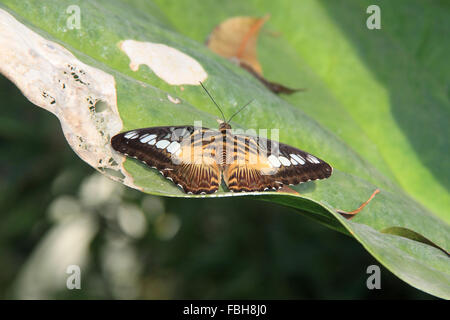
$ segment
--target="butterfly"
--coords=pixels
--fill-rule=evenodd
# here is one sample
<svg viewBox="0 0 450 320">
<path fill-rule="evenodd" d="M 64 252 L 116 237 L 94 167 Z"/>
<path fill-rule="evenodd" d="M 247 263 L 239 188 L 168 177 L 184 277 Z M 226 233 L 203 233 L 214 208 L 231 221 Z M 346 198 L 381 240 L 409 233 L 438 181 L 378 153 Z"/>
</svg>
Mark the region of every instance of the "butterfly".
<svg viewBox="0 0 450 320">
<path fill-rule="evenodd" d="M 246 192 L 276 190 L 281 188 L 285 185 L 294 185 L 312 180 L 323 179 L 330 177 L 333 169 L 328 163 L 311 154 L 288 145 L 261 137 L 242 134 L 233 134 L 229 123 L 233 117 L 251 102 L 247 103 L 226 122 L 221 109 L 203 85 L 201 84 L 208 95 L 219 109 L 222 114 L 224 120 L 219 126 L 219 130 L 193 126 L 169 126 L 153 127 L 131 130 L 117 134 L 111 140 L 111 144 L 114 150 L 127 156 L 136 158 L 152 168 L 158 170 L 166 178 L 170 180 L 188 194 L 209 194 L 217 192 L 223 180 L 228 189 L 232 192 Z"/>
</svg>

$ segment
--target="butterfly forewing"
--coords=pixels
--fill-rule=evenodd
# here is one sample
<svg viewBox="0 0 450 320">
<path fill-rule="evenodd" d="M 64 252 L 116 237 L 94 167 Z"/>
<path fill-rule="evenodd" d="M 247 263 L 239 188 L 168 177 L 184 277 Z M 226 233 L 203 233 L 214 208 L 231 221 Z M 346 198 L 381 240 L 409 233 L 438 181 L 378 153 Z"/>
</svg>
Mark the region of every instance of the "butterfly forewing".
<svg viewBox="0 0 450 320">
<path fill-rule="evenodd" d="M 231 139 L 226 139 L 234 142 L 233 153 L 231 158 L 233 159 L 224 169 L 223 175 L 229 189 L 233 191 L 258 191 L 273 190 L 281 188 L 284 184 L 293 185 L 312 180 L 328 178 L 332 172 L 332 167 L 322 160 L 306 152 L 287 145 L 263 138 L 255 137 L 247 137 L 236 135 Z"/>
</svg>

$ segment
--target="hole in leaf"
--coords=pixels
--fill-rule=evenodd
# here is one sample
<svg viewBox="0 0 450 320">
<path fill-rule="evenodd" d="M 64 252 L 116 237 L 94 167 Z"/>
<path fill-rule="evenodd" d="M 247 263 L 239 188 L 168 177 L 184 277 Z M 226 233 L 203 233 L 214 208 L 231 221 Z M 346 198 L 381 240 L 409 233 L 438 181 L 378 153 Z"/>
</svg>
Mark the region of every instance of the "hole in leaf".
<svg viewBox="0 0 450 320">
<path fill-rule="evenodd" d="M 95 112 L 100 113 L 110 108 L 109 107 L 109 106 L 105 101 L 101 100 L 97 100 L 94 106 L 95 108 Z"/>
</svg>

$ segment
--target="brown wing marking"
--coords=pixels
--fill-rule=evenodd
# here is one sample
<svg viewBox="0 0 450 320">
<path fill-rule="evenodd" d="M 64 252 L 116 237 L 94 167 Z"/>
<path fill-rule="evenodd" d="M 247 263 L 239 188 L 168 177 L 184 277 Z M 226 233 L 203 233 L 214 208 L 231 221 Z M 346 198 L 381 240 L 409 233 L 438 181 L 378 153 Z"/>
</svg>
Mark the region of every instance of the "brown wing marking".
<svg viewBox="0 0 450 320">
<path fill-rule="evenodd" d="M 216 160 L 216 153 L 215 142 L 219 134 L 217 131 L 207 130 L 204 129 L 193 132 L 190 139 L 186 139 L 181 142 L 180 151 L 172 156 L 172 161 L 174 165 L 172 170 L 166 170 L 162 172 L 187 193 L 200 194 L 208 194 L 217 192 L 221 182 L 221 175 L 220 168 Z"/>
<path fill-rule="evenodd" d="M 248 165 L 232 164 L 227 166 L 223 172 L 224 180 L 229 190 L 233 192 L 246 192 L 257 191 L 276 190 L 282 187 L 282 183 L 277 181 L 270 178 L 272 176 L 265 175 L 261 173 L 261 169 L 257 166 L 253 165 Z"/>
<path fill-rule="evenodd" d="M 172 170 L 165 170 L 161 173 L 170 179 L 187 193 L 198 194 L 209 194 L 217 192 L 221 181 L 220 168 L 216 165 L 192 164 L 181 163 Z"/>
</svg>

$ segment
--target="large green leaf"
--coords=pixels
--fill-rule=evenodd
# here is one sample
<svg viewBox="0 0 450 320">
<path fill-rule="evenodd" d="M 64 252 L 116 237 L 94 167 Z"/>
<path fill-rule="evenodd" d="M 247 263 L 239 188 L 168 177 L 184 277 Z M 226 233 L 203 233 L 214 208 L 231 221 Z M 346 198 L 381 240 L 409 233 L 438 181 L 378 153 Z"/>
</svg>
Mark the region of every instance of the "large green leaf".
<svg viewBox="0 0 450 320">
<path fill-rule="evenodd" d="M 277 193 L 234 194 L 274 202 L 297 209 L 302 213 L 337 230 L 350 233 L 376 258 L 401 279 L 422 290 L 441 297 L 450 298 L 450 260 L 447 253 L 450 247 L 448 176 L 448 97 L 445 86 L 444 52 L 448 52 L 442 38 L 448 23 L 449 6 L 443 3 L 428 4 L 424 1 L 382 2 L 382 30 L 369 31 L 365 26 L 367 1 L 349 1 L 339 5 L 331 1 L 197 1 L 127 1 L 2 1 L 2 7 L 20 21 L 46 39 L 60 44 L 84 63 L 114 77 L 118 110 L 124 130 L 149 126 L 192 124 L 200 119 L 204 126 L 216 128 L 217 110 L 197 85 L 170 85 L 142 64 L 137 72 L 130 69 L 128 57 L 118 45 L 128 39 L 168 45 L 197 60 L 208 74 L 205 83 L 229 115 L 248 100 L 256 100 L 231 123 L 236 128 L 279 128 L 281 141 L 316 154 L 333 165 L 335 171 L 329 180 L 303 184 L 294 188 L 300 195 Z M 277 97 L 244 70 L 208 51 L 203 42 L 214 26 L 229 17 L 238 15 L 259 16 L 268 13 L 272 14 L 265 30 L 280 32 L 278 36 L 263 31 L 257 48 L 266 78 L 293 87 L 305 87 L 308 91 L 287 97 Z M 106 174 L 149 193 L 167 196 L 187 196 L 172 184 L 134 160 L 125 160 L 120 174 L 105 166 L 95 165 Z M 335 209 L 351 210 L 360 205 L 377 187 L 382 191 L 352 222 L 342 218 Z M 75 4 L 80 7 L 81 29 L 67 30 L 67 7 Z M 82 142 L 78 147 L 69 139 L 73 148 L 86 160 L 93 151 L 88 145 L 94 138 L 88 135 L 78 137 Z M 40 103 L 19 80 L 13 79 L 31 101 Z M 59 114 L 64 129 L 74 125 L 69 117 Z M 59 111 L 64 94 L 53 93 L 57 98 L 53 103 Z M 107 145 L 94 152 L 110 152 Z M 218 196 L 233 196 L 223 189 Z M 167 95 L 181 99 L 174 104 Z M 75 111 L 90 105 L 72 106 Z M 93 88 L 86 84 L 84 94 Z M 17 37 L 25 46 L 29 43 L 21 38 Z"/>
</svg>

